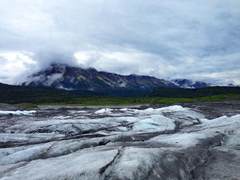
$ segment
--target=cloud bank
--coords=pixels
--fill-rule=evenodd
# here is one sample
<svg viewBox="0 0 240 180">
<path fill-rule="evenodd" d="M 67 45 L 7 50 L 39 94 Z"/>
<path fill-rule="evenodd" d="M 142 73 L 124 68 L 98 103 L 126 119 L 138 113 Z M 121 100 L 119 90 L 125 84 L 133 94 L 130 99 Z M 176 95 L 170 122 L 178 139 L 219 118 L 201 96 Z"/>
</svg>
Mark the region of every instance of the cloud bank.
<svg viewBox="0 0 240 180">
<path fill-rule="evenodd" d="M 240 0 L 234 0 L 181 0 L 158 0 L 154 1 L 136 0 L 63 0 L 20 0 L 0 1 L 0 82 L 15 83 L 22 81 L 27 75 L 44 67 L 53 62 L 66 63 L 86 67 L 94 67 L 101 70 L 124 74 L 139 74 L 152 75 L 161 78 L 185 78 L 215 81 L 215 80 L 240 82 Z"/>
</svg>

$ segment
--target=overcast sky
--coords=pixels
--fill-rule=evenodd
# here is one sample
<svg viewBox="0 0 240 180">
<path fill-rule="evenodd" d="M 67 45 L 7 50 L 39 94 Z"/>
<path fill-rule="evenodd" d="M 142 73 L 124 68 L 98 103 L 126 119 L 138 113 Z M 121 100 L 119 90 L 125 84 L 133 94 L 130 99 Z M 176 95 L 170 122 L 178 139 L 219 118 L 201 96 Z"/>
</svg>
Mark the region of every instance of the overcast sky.
<svg viewBox="0 0 240 180">
<path fill-rule="evenodd" d="M 123 74 L 140 74 L 156 76 L 160 78 L 183 78 L 207 80 L 233 81 L 240 84 L 240 0 L 0 0 L 0 82 L 11 83 L 23 81 L 25 77 L 33 72 L 45 67 L 54 62 L 66 63 L 84 67 L 94 67 L 98 69 Z"/>
</svg>

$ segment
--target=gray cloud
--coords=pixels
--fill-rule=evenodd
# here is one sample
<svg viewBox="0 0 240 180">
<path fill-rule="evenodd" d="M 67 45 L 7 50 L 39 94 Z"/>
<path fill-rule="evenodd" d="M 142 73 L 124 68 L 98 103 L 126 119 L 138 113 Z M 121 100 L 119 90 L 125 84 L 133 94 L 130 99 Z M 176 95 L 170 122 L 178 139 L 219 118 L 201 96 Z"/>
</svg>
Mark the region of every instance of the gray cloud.
<svg viewBox="0 0 240 180">
<path fill-rule="evenodd" d="M 240 32 L 240 0 L 234 0 L 181 0 L 158 0 L 154 1 L 136 0 L 91 0 L 35 0 L 9 0 L 0 2 L 0 56 L 1 71 L 0 76 L 0 81 L 11 83 L 15 82 L 17 74 L 29 74 L 32 70 L 36 70 L 46 66 L 52 62 L 67 63 L 86 67 L 92 66 L 102 70 L 116 72 L 124 74 L 137 73 L 157 76 L 161 78 L 173 78 L 180 77 L 198 79 L 218 79 L 226 81 L 234 81 L 240 84 Z M 36 63 L 26 63 L 21 55 L 14 60 L 25 67 L 20 68 L 18 73 L 11 73 L 9 56 L 1 55 L 5 53 L 23 53 Z M 9 70 L 9 74 L 2 71 L 7 66 Z"/>
</svg>

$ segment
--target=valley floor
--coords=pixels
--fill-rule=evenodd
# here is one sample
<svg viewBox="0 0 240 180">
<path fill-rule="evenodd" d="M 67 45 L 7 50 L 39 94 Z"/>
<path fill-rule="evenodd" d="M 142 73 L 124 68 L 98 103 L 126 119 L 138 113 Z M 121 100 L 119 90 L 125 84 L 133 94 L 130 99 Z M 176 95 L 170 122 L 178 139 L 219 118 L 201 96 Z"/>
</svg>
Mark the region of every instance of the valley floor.
<svg viewBox="0 0 240 180">
<path fill-rule="evenodd" d="M 90 108 L 82 107 L 43 106 L 37 109 L 24 111 L 15 109 L 16 107 L 4 105 L 0 105 L 0 180 L 79 180 L 103 180 L 108 179 L 115 180 L 119 179 L 140 180 L 173 180 L 177 179 L 188 180 L 238 180 L 240 176 L 240 102 L 222 102 L 220 103 L 208 103 L 186 104 L 163 107 L 156 106 L 152 107 L 140 106 L 103 108 L 95 107 Z"/>
</svg>

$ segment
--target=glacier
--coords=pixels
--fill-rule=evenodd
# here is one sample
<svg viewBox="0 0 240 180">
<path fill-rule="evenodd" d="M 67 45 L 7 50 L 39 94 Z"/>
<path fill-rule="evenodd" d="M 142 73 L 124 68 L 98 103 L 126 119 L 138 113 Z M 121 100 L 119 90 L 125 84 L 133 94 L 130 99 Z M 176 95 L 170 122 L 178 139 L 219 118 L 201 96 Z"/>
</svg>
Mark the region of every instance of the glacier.
<svg viewBox="0 0 240 180">
<path fill-rule="evenodd" d="M 209 179 L 218 180 L 240 178 L 240 156 L 240 121 L 239 104 L 231 112 L 226 112 L 228 107 L 224 108 L 220 105 L 214 106 L 216 112 L 210 117 L 209 113 L 213 105 L 182 106 L 178 105 L 163 107 L 112 107 L 107 108 L 65 107 L 50 107 L 40 108 L 28 111 L 0 111 L 0 180 L 63 180 L 67 179 L 71 180 L 80 179 L 87 180 L 124 179 L 135 180 L 158 179 L 169 180 L 176 179 L 189 180 L 194 179 L 198 180 Z"/>
</svg>

